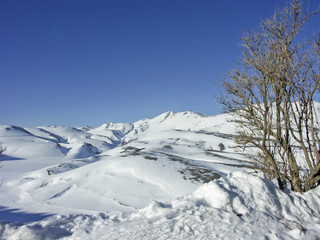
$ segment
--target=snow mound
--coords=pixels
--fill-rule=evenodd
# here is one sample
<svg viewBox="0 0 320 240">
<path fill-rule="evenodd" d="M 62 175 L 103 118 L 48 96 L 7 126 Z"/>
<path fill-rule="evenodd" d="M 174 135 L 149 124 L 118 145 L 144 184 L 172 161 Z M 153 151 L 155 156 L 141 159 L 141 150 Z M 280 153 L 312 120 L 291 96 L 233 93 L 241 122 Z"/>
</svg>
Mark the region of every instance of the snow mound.
<svg viewBox="0 0 320 240">
<path fill-rule="evenodd" d="M 288 191 L 284 192 L 277 188 L 275 184 L 267 179 L 263 174 L 250 174 L 243 172 L 234 172 L 225 177 L 203 185 L 198 188 L 190 195 L 176 199 L 170 203 L 163 203 L 155 201 L 145 208 L 140 210 L 136 213 L 127 214 L 123 213 L 111 216 L 104 213 L 92 215 L 71 215 L 65 216 L 57 215 L 38 222 L 22 226 L 13 223 L 0 225 L 0 237 L 7 239 L 100 239 L 318 239 L 320 231 L 320 188 L 301 194 Z"/>
<path fill-rule="evenodd" d="M 81 142 L 79 143 L 72 143 L 72 147 L 68 153 L 67 156 L 68 158 L 72 159 L 87 158 L 101 153 L 101 151 L 97 148 L 90 144 L 85 142 Z"/>
<path fill-rule="evenodd" d="M 11 126 L 5 125 L 0 125 L 0 131 L 1 137 L 10 137 L 17 136 L 15 137 L 28 136 L 32 136 L 32 134 L 23 128 L 21 127 L 10 125 Z"/>
<path fill-rule="evenodd" d="M 253 212 L 258 211 L 270 216 L 274 216 L 280 219 L 297 219 L 306 215 L 309 216 L 319 216 L 319 212 L 316 212 L 307 206 L 310 204 L 305 200 L 304 196 L 311 194 L 306 192 L 304 195 L 281 191 L 274 183 L 270 181 L 261 173 L 256 175 L 241 172 L 229 173 L 228 177 L 219 179 L 203 185 L 198 188 L 193 194 L 195 198 L 203 200 L 211 207 L 231 212 L 240 215 L 252 214 Z M 316 199 L 319 205 L 320 192 L 318 188 L 318 193 Z"/>
</svg>

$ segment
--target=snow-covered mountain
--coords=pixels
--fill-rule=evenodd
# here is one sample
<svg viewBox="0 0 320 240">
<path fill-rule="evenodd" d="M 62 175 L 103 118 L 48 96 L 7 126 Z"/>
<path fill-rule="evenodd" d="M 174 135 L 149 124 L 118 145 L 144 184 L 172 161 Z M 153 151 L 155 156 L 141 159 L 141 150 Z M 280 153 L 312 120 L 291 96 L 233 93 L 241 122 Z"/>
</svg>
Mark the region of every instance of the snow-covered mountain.
<svg viewBox="0 0 320 240">
<path fill-rule="evenodd" d="M 243 168 L 251 165 L 246 154 L 235 151 L 233 140 L 235 126 L 227 121 L 228 115 L 207 116 L 190 111 L 181 113 L 167 112 L 152 119 L 145 119 L 132 123 L 108 123 L 96 128 L 55 126 L 28 128 L 0 125 L 0 140 L 6 148 L 5 155 L 0 158 L 0 221 L 13 221 L 24 223 L 39 220 L 41 233 L 36 228 L 34 224 L 24 225 L 25 229 L 15 224 L 0 224 L 0 235 L 17 240 L 17 233 L 28 238 L 53 239 L 70 236 L 71 239 L 84 239 L 89 237 L 97 239 L 118 239 L 154 238 L 150 226 L 150 234 L 140 235 L 146 220 L 153 225 L 158 221 L 162 223 L 155 229 L 160 233 L 164 231 L 165 225 L 175 234 L 163 238 L 180 238 L 179 230 L 182 238 L 195 236 L 200 238 L 207 235 L 196 234 L 195 228 L 214 220 L 214 216 L 209 216 L 206 212 L 222 215 L 223 210 L 230 221 L 245 221 L 255 226 L 254 231 L 260 231 L 257 224 L 253 224 L 249 217 L 253 209 L 261 208 L 253 218 L 270 220 L 271 228 L 263 235 L 270 237 L 275 232 L 274 227 L 278 217 L 285 215 L 291 222 L 283 221 L 296 229 L 298 223 L 294 222 L 297 214 L 308 216 L 302 220 L 309 223 L 302 226 L 307 229 L 310 221 L 315 221 L 318 230 L 308 232 L 308 237 L 320 232 L 320 213 L 304 210 L 284 210 L 280 215 L 268 217 L 269 212 L 262 206 L 264 199 L 259 199 L 259 192 L 265 190 L 277 195 L 280 200 L 274 200 L 275 208 L 281 208 L 281 201 L 297 201 L 313 204 L 319 207 L 320 201 L 309 193 L 310 199 L 295 196 L 290 198 L 286 193 L 278 192 L 277 187 L 262 176 L 251 176 L 249 168 Z M 126 224 L 137 235 L 125 235 L 120 229 Z M 54 225 L 59 230 L 60 234 L 52 235 L 49 228 Z M 109 233 L 104 232 L 102 228 L 94 228 L 92 224 L 107 226 Z M 296 232 L 288 235 L 294 238 L 298 236 Z M 135 221 L 137 228 L 128 224 Z M 249 201 L 258 201 L 255 206 Z M 177 221 L 182 226 L 173 226 Z M 217 213 L 211 209 L 221 209 Z M 48 220 L 40 220 L 51 215 Z M 285 227 L 279 232 L 286 232 Z M 232 172 L 243 171 L 238 174 Z M 254 195 L 245 197 L 249 193 Z M 252 193 L 256 189 L 258 193 Z"/>
<path fill-rule="evenodd" d="M 29 210 L 38 211 L 48 211 L 56 213 L 67 213 L 111 211 L 132 211 L 147 206 L 152 200 L 169 201 L 177 197 L 191 193 L 198 186 L 204 182 L 208 182 L 232 171 L 239 165 L 248 164 L 242 155 L 234 152 L 232 139 L 233 127 L 225 121 L 225 115 L 209 117 L 193 112 L 178 113 L 168 112 L 151 119 L 145 119 L 132 123 L 108 123 L 96 128 L 85 127 L 79 128 L 60 126 L 54 126 L 31 128 L 25 128 L 14 126 L 0 126 L 0 138 L 6 148 L 6 156 L 1 158 L 3 183 L 2 187 L 7 193 L 0 198 L 2 202 L 14 208 L 24 206 Z M 226 148 L 222 153 L 218 144 L 223 144 Z M 82 199 L 74 202 L 73 198 Z M 11 203 L 14 197 L 15 203 Z"/>
</svg>

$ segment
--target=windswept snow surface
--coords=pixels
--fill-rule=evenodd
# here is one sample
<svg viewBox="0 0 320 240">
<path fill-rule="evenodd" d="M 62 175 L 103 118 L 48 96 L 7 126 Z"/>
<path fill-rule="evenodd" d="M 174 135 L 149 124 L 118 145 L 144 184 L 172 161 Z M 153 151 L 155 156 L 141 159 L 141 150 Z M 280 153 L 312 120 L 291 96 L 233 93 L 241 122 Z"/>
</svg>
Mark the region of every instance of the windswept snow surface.
<svg viewBox="0 0 320 240">
<path fill-rule="evenodd" d="M 280 191 L 276 186 L 262 175 L 256 175 L 250 172 L 250 168 L 242 168 L 251 165 L 246 154 L 235 151 L 233 141 L 235 129 L 234 125 L 226 121 L 226 115 L 206 116 L 192 112 L 175 113 L 168 112 L 151 119 L 143 119 L 134 123 L 107 123 L 97 128 L 85 127 L 76 128 L 60 126 L 25 128 L 14 126 L 0 126 L 0 140 L 7 149 L 4 156 L 0 157 L 0 239 L 7 239 L 317 239 L 320 234 L 320 190 L 316 189 L 304 194 Z M 226 148 L 221 151 L 221 143 Z"/>
</svg>

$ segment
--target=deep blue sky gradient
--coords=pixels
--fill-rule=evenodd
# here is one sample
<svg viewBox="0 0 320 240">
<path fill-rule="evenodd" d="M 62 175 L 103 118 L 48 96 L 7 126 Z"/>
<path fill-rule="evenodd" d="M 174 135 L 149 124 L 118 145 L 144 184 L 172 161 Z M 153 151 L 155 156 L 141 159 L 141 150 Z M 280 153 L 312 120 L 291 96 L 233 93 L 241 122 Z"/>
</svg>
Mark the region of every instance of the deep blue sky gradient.
<svg viewBox="0 0 320 240">
<path fill-rule="evenodd" d="M 226 73 L 236 67 L 240 54 L 238 46 L 240 42 L 241 30 L 257 30 L 259 22 L 273 13 L 276 6 L 282 6 L 286 1 L 279 0 L 148 0 L 0 0 L 0 92 L 1 112 L 0 124 L 10 124 L 24 126 L 33 126 L 54 124 L 75 126 L 90 125 L 94 127 L 106 122 L 130 122 L 145 118 L 150 118 L 169 110 L 178 111 L 191 110 L 211 115 L 221 113 L 221 108 L 215 98 L 221 91 L 219 85 Z M 306 26 L 319 32 L 320 18 L 317 16 Z M 311 0 L 313 4 L 320 1 Z"/>
</svg>

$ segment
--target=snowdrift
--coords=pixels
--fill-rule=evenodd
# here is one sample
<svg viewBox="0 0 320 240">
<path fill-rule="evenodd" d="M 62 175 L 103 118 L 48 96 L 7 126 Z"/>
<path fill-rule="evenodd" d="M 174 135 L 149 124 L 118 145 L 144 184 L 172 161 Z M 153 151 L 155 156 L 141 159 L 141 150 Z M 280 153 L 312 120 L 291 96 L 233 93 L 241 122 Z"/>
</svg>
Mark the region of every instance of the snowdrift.
<svg viewBox="0 0 320 240">
<path fill-rule="evenodd" d="M 318 239 L 320 231 L 320 189 L 318 188 L 304 194 L 295 193 L 290 191 L 284 192 L 278 189 L 276 185 L 260 174 L 251 174 L 243 172 L 234 172 L 225 177 L 200 186 L 193 193 L 166 203 L 154 201 L 149 206 L 134 213 L 123 213 L 115 215 L 109 215 L 102 213 L 91 215 L 56 215 L 37 222 L 21 226 L 13 223 L 2 223 L 0 230 L 1 238 L 8 239 Z"/>
</svg>

